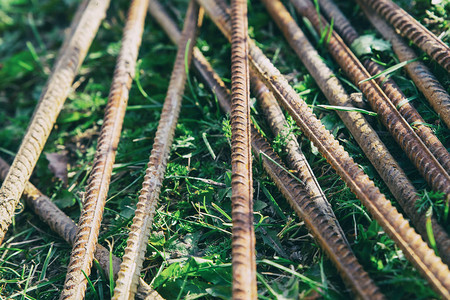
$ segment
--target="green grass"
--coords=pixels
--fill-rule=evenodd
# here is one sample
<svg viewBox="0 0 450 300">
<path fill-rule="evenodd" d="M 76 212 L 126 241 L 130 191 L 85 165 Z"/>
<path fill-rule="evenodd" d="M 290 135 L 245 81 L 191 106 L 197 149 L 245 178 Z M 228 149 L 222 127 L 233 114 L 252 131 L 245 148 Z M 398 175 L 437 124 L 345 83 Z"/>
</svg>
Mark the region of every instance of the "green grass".
<svg viewBox="0 0 450 300">
<path fill-rule="evenodd" d="M 229 117 L 220 112 L 215 98 L 191 72 L 162 191 L 141 276 L 167 299 L 228 299 L 231 294 L 231 181 Z M 62 40 L 63 30 L 67 27 L 79 1 L 71 0 L 7 0 L 0 3 L 0 155 L 10 161 L 20 143 Z M 71 93 L 43 152 L 69 151 L 69 185 L 65 187 L 49 170 L 45 155 L 40 159 L 31 180 L 73 219 L 77 220 L 101 125 L 129 1 L 114 1 L 76 80 L 77 89 Z M 114 245 L 113 251 L 119 258 L 123 255 L 127 237 L 177 50 L 152 18 L 148 17 L 140 53 L 136 79 L 131 92 L 99 240 L 103 246 Z M 329 299 L 346 299 L 349 294 L 333 266 L 284 199 L 259 163 L 254 163 L 254 195 L 258 288 L 261 299 L 293 299 L 318 293 Z M 317 151 L 301 134 L 289 117 L 290 131 L 297 133 L 304 152 L 335 211 L 340 223 L 361 263 L 386 295 L 391 299 L 432 298 L 436 296 L 427 283 L 411 265 Z M 0 296 L 4 299 L 57 299 L 63 284 L 71 248 L 27 209 L 16 215 L 15 223 L 0 250 Z M 249 16 L 250 33 L 276 65 L 353 157 L 389 198 L 393 198 L 321 92 L 258 1 L 251 1 Z M 206 17 L 197 44 L 226 82 L 230 83 L 230 46 L 210 20 Z M 433 213 L 443 220 L 448 214 L 444 205 L 426 188 L 426 184 L 369 110 L 367 116 L 424 197 L 420 209 L 428 210 L 431 205 Z M 450 131 L 444 127 L 405 72 L 401 69 L 391 74 L 445 144 L 450 145 Z M 449 22 L 443 5 L 450 5 L 444 0 L 441 6 L 427 7 L 425 1 L 415 1 L 417 5 L 412 8 L 411 1 L 397 1 L 438 34 L 448 32 L 442 39 L 449 43 Z M 109 298 L 112 288 L 108 276 L 93 268 L 86 299 Z M 340 1 L 343 9 L 362 33 L 374 34 L 373 30 L 352 1 Z M 272 135 L 256 103 L 253 118 L 283 158 L 284 141 Z M 187 6 L 187 0 L 173 0 L 168 7 L 180 26 Z M 373 51 L 372 57 L 390 67 L 399 63 L 391 51 Z M 426 62 L 446 87 L 450 86 L 450 78 L 437 64 L 425 58 Z M 333 68 L 341 80 L 346 78 L 321 45 L 319 50 L 327 64 Z M 326 37 L 314 37 L 300 18 L 296 17 L 304 30 L 316 44 L 326 42 Z M 354 92 L 354 87 L 345 80 L 349 92 Z"/>
</svg>

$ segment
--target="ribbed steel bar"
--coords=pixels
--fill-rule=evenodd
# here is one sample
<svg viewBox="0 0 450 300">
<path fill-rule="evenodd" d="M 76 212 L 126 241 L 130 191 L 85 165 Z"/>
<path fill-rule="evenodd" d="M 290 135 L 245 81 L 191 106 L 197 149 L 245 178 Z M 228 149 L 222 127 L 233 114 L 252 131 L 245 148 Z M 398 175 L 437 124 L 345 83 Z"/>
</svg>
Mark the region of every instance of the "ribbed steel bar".
<svg viewBox="0 0 450 300">
<path fill-rule="evenodd" d="M 397 142 L 415 165 L 421 174 L 435 191 L 443 192 L 447 201 L 450 201 L 450 176 L 444 169 L 429 150 L 415 133 L 410 126 L 397 110 L 374 80 L 362 81 L 371 77 L 368 72 L 345 44 L 336 32 L 327 30 L 326 34 L 328 38 L 327 47 L 330 53 L 358 88 L 364 93 L 370 104 L 373 110 L 377 112 L 378 116 Z M 291 0 L 298 12 L 310 20 L 317 32 L 321 32 L 323 28 L 329 27 L 327 22 L 322 16 L 318 14 L 314 5 L 308 0 Z"/>
<path fill-rule="evenodd" d="M 405 255 L 428 280 L 434 289 L 444 297 L 450 298 L 450 272 L 447 265 L 443 264 L 440 258 L 436 256 L 433 252 L 397 210 L 391 204 L 362 170 L 358 166 L 344 149 L 324 127 L 315 116 L 307 105 L 298 95 L 283 76 L 257 46 L 253 41 L 249 39 L 249 56 L 251 64 L 257 71 L 259 76 L 268 86 L 282 106 L 286 108 L 302 131 L 314 144 L 356 195 L 389 236 L 393 238 Z M 205 9 L 216 24 L 223 32 L 225 36 L 229 37 L 230 31 L 229 15 L 216 2 L 205 0 L 197 0 Z"/>
<path fill-rule="evenodd" d="M 26 201 L 27 206 L 32 209 L 34 213 L 40 217 L 52 230 L 65 240 L 68 244 L 72 245 L 74 243 L 77 230 L 76 224 L 45 195 L 29 182 L 27 182 L 24 191 L 23 195 Z M 105 248 L 98 244 L 95 251 L 95 257 L 106 274 L 110 274 L 110 252 Z M 141 279 L 138 291 L 138 296 L 140 299 L 155 300 L 159 300 L 163 299 L 160 295 Z M 3 180 L 6 176 L 10 166 L 0 157 L 0 178 Z M 112 254 L 112 264 L 114 277 L 116 277 L 119 270 L 121 259 Z"/>
<path fill-rule="evenodd" d="M 43 90 L 27 131 L 10 170 L 0 190 L 0 245 L 13 218 L 16 205 L 19 200 L 28 181 L 62 107 L 70 91 L 71 85 L 104 17 L 109 4 L 109 0 L 91 0 L 85 9 L 79 9 L 81 16 L 74 19 L 75 24 L 71 25 L 72 34 L 68 36 L 69 40 L 61 49 L 52 72 Z M 83 1 L 81 5 L 87 4 Z"/>
<path fill-rule="evenodd" d="M 416 204 L 420 199 L 416 190 L 403 171 L 363 115 L 357 112 L 336 111 L 352 134 L 366 155 L 398 201 L 424 239 L 428 240 L 426 228 L 426 217 L 425 212 L 419 214 L 416 209 Z M 263 0 L 269 12 L 282 31 L 291 46 L 297 54 L 331 104 L 337 106 L 351 107 L 352 103 L 349 96 L 333 71 L 327 66 L 281 2 L 277 0 Z M 445 263 L 450 264 L 450 240 L 448 235 L 433 216 L 432 221 L 433 232 L 440 255 Z"/>
<path fill-rule="evenodd" d="M 449 129 L 450 127 L 450 96 L 436 77 L 424 63 L 420 61 L 413 61 L 404 67 L 411 78 L 419 89 L 428 100 L 430 104 Z M 387 22 L 375 13 L 375 12 L 360 1 L 358 1 L 362 9 L 372 24 L 383 37 L 391 42 L 394 51 L 401 62 L 417 59 L 418 58 L 415 52 L 395 31 Z"/>
<path fill-rule="evenodd" d="M 231 200 L 232 204 L 232 262 L 233 284 L 232 289 L 233 299 L 257 299 L 255 249 L 255 237 L 253 223 L 253 198 L 251 141 L 250 122 L 250 84 L 248 58 L 247 32 L 248 28 L 247 15 L 247 0 L 231 0 L 231 22 L 232 26 L 231 41 L 231 109 L 230 119 L 231 127 L 231 154 L 232 176 L 231 180 L 232 192 Z"/>
<path fill-rule="evenodd" d="M 369 6 L 382 16 L 398 30 L 400 34 L 406 37 L 415 43 L 420 48 L 441 65 L 445 69 L 450 73 L 450 47 L 443 42 L 405 11 L 390 0 L 360 0 Z"/>
<path fill-rule="evenodd" d="M 317 199 L 311 199 L 308 189 L 274 163 L 275 160 L 280 166 L 284 165 L 267 142 L 256 130 L 252 130 L 252 148 L 257 157 L 263 159 L 263 166 L 277 184 L 290 204 L 296 211 L 297 215 L 304 220 L 310 230 L 321 246 L 334 263 L 347 284 L 356 292 L 360 288 L 369 299 L 378 299 L 384 298 L 368 275 L 357 261 L 338 223 L 333 216 L 328 213 L 329 208 L 324 210 L 322 205 Z M 194 54 L 193 63 L 202 79 L 215 94 L 223 110 L 227 113 L 231 112 L 230 93 L 221 79 L 214 71 L 198 48 L 194 48 Z M 175 24 L 171 20 L 158 2 L 152 0 L 149 7 L 149 11 L 175 43 L 179 40 L 179 34 Z M 266 156 L 271 157 L 273 161 L 268 160 Z M 261 155 L 261 151 L 266 155 Z"/>
<path fill-rule="evenodd" d="M 284 114 L 274 96 L 262 81 L 258 77 L 256 73 L 251 71 L 250 74 L 252 90 L 258 100 L 260 106 L 274 135 L 282 139 L 286 143 L 285 147 L 287 163 L 290 169 L 295 171 L 300 180 L 305 183 L 305 187 L 309 192 L 312 199 L 317 203 L 321 203 L 324 210 L 334 217 L 334 212 L 332 211 L 327 199 L 318 182 L 307 160 L 302 151 L 295 135 L 289 131 L 288 124 Z"/>
<path fill-rule="evenodd" d="M 123 34 L 122 42 L 112 82 L 99 139 L 91 173 L 89 177 L 85 201 L 81 212 L 76 239 L 74 243 L 64 287 L 60 299 L 82 299 L 85 293 L 87 281 L 86 276 L 90 275 L 92 262 L 101 224 L 105 202 L 107 197 L 112 171 L 128 100 L 128 95 L 135 72 L 135 66 L 141 41 L 148 4 L 148 0 L 132 0 Z"/>
<path fill-rule="evenodd" d="M 414 130 L 445 170 L 450 174 L 450 154 L 441 142 L 435 135 L 431 129 L 426 125 L 425 121 L 410 102 L 392 78 L 385 76 L 379 76 L 376 81 L 400 113 L 411 126 Z M 330 0 L 320 0 L 319 2 L 323 10 L 329 17 L 334 19 L 334 23 L 333 28 L 336 29 L 347 44 L 351 45 L 359 36 L 357 32 L 335 4 Z M 363 59 L 364 65 L 371 75 L 377 75 L 385 70 L 382 66 L 369 59 Z"/>
<path fill-rule="evenodd" d="M 192 50 L 195 44 L 199 9 L 197 3 L 192 0 L 189 4 L 185 20 L 183 31 L 178 44 L 178 49 L 167 93 L 149 161 L 134 217 L 118 277 L 113 299 L 133 299 L 138 284 L 146 250 L 152 222 L 158 202 L 159 195 L 167 164 L 180 111 L 187 76 L 185 62 L 190 65 L 192 54 Z"/>
</svg>

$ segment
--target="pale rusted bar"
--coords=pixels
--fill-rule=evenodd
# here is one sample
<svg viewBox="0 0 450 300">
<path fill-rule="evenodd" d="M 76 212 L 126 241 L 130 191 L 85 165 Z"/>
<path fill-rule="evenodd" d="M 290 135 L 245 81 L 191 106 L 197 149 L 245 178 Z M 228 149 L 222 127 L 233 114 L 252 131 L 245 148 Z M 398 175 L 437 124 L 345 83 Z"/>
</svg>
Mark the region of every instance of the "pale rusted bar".
<svg viewBox="0 0 450 300">
<path fill-rule="evenodd" d="M 381 76 L 375 79 L 378 84 L 395 107 L 410 125 L 423 142 L 428 148 L 445 170 L 450 174 L 450 154 L 433 132 L 426 124 L 425 121 L 406 97 L 393 79 L 387 76 Z M 330 0 L 320 0 L 321 7 L 330 18 L 334 19 L 333 28 L 340 33 L 340 35 L 348 45 L 352 45 L 355 40 L 359 38 L 359 35 L 350 23 L 335 4 Z M 363 64 L 373 77 L 381 73 L 386 69 L 370 59 L 363 59 Z"/>
<path fill-rule="evenodd" d="M 53 71 L 42 91 L 39 102 L 10 170 L 0 190 L 0 245 L 12 220 L 16 206 L 31 175 L 39 157 L 62 107 L 70 91 L 72 83 L 82 63 L 104 17 L 109 6 L 109 0 L 92 0 L 88 3 L 82 2 L 70 30 L 71 32 L 68 36 L 69 41 L 64 42 L 54 66 Z"/>
<path fill-rule="evenodd" d="M 148 4 L 148 0 L 132 0 L 122 38 L 122 43 L 117 62 L 105 112 L 104 120 L 99 139 L 91 173 L 88 180 L 88 185 L 85 199 L 78 224 L 78 230 L 72 252 L 64 286 L 60 299 L 83 299 L 86 289 L 87 281 L 86 276 L 90 275 L 95 248 L 97 242 L 112 171 L 128 100 L 128 95 L 135 72 L 135 67 L 142 36 Z"/>
<path fill-rule="evenodd" d="M 257 158 L 261 158 L 265 169 L 277 185 L 299 217 L 304 220 L 309 230 L 336 266 L 346 283 L 354 290 L 354 286 L 364 287 L 367 296 L 373 299 L 382 298 L 382 294 L 356 259 L 334 215 L 329 213 L 331 209 L 329 203 L 320 203 L 321 198 L 310 198 L 311 193 L 307 190 L 306 185 L 302 185 L 287 172 L 280 159 L 273 151 L 268 143 L 256 130 L 252 130 L 252 148 Z M 195 47 L 193 63 L 202 79 L 215 94 L 223 110 L 228 113 L 231 111 L 230 98 L 230 93 L 221 79 L 214 71 L 198 48 Z M 172 41 L 177 42 L 180 37 L 176 27 L 158 2 L 151 0 L 149 8 L 150 12 L 168 34 Z M 350 278 L 345 274 L 351 274 Z M 357 280 L 357 282 L 350 281 Z"/>
<path fill-rule="evenodd" d="M 152 223 L 156 208 L 170 153 L 181 106 L 187 75 L 185 62 L 190 65 L 192 54 L 192 50 L 195 44 L 199 9 L 197 3 L 192 0 L 189 4 L 185 20 L 183 31 L 178 44 L 178 49 L 165 101 L 163 107 L 158 127 L 156 132 L 152 149 L 135 213 L 128 238 L 127 245 L 116 283 L 113 299 L 133 299 L 137 288 L 151 230 Z"/>
<path fill-rule="evenodd" d="M 62 211 L 45 195 L 29 182 L 27 182 L 24 191 L 23 195 L 29 208 L 56 233 L 65 240 L 68 244 L 72 245 L 75 240 L 77 229 L 76 225 L 70 217 L 69 217 Z M 99 263 L 105 274 L 110 274 L 110 252 L 104 247 L 98 244 L 95 251 L 95 258 Z M 137 294 L 140 299 L 153 300 L 160 300 L 164 299 L 146 283 L 141 278 L 139 285 Z M 112 254 L 112 260 L 113 274 L 116 279 L 120 267 L 121 259 Z M 6 176 L 10 166 L 0 157 L 0 178 L 3 180 Z"/>
<path fill-rule="evenodd" d="M 267 84 L 278 100 L 288 111 L 297 123 L 302 131 L 314 144 L 336 170 L 341 177 L 366 207 L 372 215 L 384 229 L 387 234 L 396 241 L 398 246 L 402 249 L 405 255 L 422 273 L 428 280 L 436 291 L 445 297 L 450 297 L 450 272 L 448 268 L 433 252 L 397 210 L 391 204 L 362 170 L 358 166 L 344 149 L 324 127 L 315 116 L 307 105 L 298 95 L 279 71 L 273 65 L 251 39 L 249 39 L 249 51 L 251 64 L 257 71 L 260 78 Z M 215 1 L 197 0 L 205 9 L 216 24 L 223 32 L 225 36 L 230 37 L 230 28 L 229 15 Z"/>
</svg>

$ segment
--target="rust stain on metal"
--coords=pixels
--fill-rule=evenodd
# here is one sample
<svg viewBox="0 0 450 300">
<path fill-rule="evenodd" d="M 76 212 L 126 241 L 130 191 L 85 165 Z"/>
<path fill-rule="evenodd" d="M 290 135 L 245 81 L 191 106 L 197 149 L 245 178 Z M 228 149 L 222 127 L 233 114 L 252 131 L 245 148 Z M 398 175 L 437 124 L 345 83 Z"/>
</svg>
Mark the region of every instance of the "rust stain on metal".
<svg viewBox="0 0 450 300">
<path fill-rule="evenodd" d="M 400 34 L 406 37 L 415 43 L 420 48 L 441 65 L 445 69 L 450 73 L 450 48 L 443 42 L 410 15 L 390 0 L 360 0 L 364 3 L 369 6 L 382 16 L 398 30 Z"/>
<path fill-rule="evenodd" d="M 339 115 L 375 168 L 409 217 L 424 239 L 428 239 L 426 228 L 426 219 L 425 212 L 419 214 L 416 209 L 416 202 L 420 200 L 416 190 L 394 158 L 362 114 L 355 112 L 336 111 Z M 326 64 L 308 40 L 289 13 L 279 1 L 272 1 L 264 0 L 267 9 L 284 34 L 289 43 L 315 80 L 332 105 L 351 107 L 351 99 L 334 73 Z M 433 231 L 440 255 L 444 262 L 450 263 L 450 239 L 442 226 L 438 224 L 436 218 L 432 217 Z M 337 14 L 333 16 L 336 25 L 340 16 Z M 324 5 L 321 1 L 322 9 Z"/>
<path fill-rule="evenodd" d="M 395 108 L 388 98 L 374 80 L 360 82 L 371 77 L 368 72 L 345 44 L 337 33 L 334 31 L 329 34 L 329 40 L 327 46 L 330 53 L 351 79 L 366 96 L 372 108 L 377 112 L 380 119 L 417 168 L 421 174 L 435 191 L 439 191 L 445 193 L 447 201 L 450 201 L 450 176 L 444 169 L 429 150 L 415 133 L 406 121 Z M 325 27 L 328 23 L 324 18 L 318 15 L 314 6 L 310 1 L 300 0 L 290 0 L 300 13 L 311 21 L 317 32 L 321 32 L 321 26 Z"/>
<path fill-rule="evenodd" d="M 232 204 L 232 270 L 233 278 L 232 293 L 234 299 L 257 299 L 255 249 L 255 239 L 253 221 L 253 200 L 252 167 L 250 120 L 250 90 L 247 40 L 248 36 L 247 7 L 247 0 L 231 0 L 231 22 L 232 26 L 231 41 L 231 112 L 230 116 L 231 130 L 231 154 L 232 176 L 231 180 L 232 190 L 231 200 Z"/>
<path fill-rule="evenodd" d="M 410 102 L 392 78 L 384 76 L 380 76 L 375 80 L 383 90 L 388 98 L 392 101 L 396 108 L 405 119 L 409 123 L 416 133 L 442 166 L 448 172 L 450 172 L 450 155 L 444 146 L 429 127 L 425 125 L 425 121 Z M 334 29 L 340 32 L 341 36 L 348 45 L 351 45 L 359 36 L 357 32 L 335 4 L 330 0 L 320 0 L 320 5 L 327 15 L 334 19 Z M 374 76 L 386 70 L 375 62 L 369 59 L 364 59 L 363 63 L 367 70 Z"/>
<path fill-rule="evenodd" d="M 440 82 L 425 64 L 420 61 L 413 61 L 404 67 L 418 88 L 428 100 L 430 104 L 447 126 L 450 129 L 450 96 Z M 372 9 L 368 8 L 365 4 L 358 0 L 358 2 L 371 23 L 385 39 L 390 41 L 393 49 L 400 61 L 401 62 L 417 59 L 418 58 L 415 52 L 393 29 L 386 21 L 377 15 Z"/>
<path fill-rule="evenodd" d="M 83 207 L 78 225 L 78 230 L 74 244 L 64 286 L 60 299 L 82 299 L 85 293 L 87 281 L 84 273 L 89 277 L 96 246 L 112 171 L 128 100 L 128 95 L 135 72 L 135 66 L 141 39 L 148 4 L 148 0 L 133 0 L 130 7 L 123 35 L 121 50 L 118 57 L 107 105 L 105 111 L 105 116 L 98 143 L 92 170 L 88 180 L 87 195 Z"/>
<path fill-rule="evenodd" d="M 255 44 L 252 40 L 249 40 L 249 56 L 251 64 L 257 71 L 260 78 L 266 83 L 277 99 L 288 111 L 295 120 L 305 135 L 310 139 L 350 188 L 367 208 L 372 215 L 385 230 L 388 235 L 395 240 L 408 258 L 422 273 L 436 290 L 445 297 L 450 297 L 450 272 L 447 266 L 434 253 L 397 210 L 391 204 L 362 170 L 358 166 L 344 149 L 324 127 L 315 116 L 307 105 L 297 94 L 278 70 L 274 67 L 270 61 Z M 206 0 L 198 0 L 221 30 L 227 27 L 228 14 L 218 6 Z M 224 32 L 225 36 L 230 33 Z"/>
<path fill-rule="evenodd" d="M 75 240 L 77 229 L 76 224 L 45 195 L 29 182 L 27 182 L 23 193 L 27 206 L 32 209 L 34 213 L 40 217 L 52 230 L 65 240 L 68 244 L 72 245 Z M 110 252 L 104 247 L 98 244 L 95 251 L 95 257 L 106 274 L 110 274 Z M 155 300 L 159 300 L 164 299 L 155 291 L 151 287 L 141 279 L 138 291 L 138 296 L 140 299 Z M 10 166 L 0 157 L 0 178 L 3 180 L 6 176 Z M 119 269 L 121 259 L 112 254 L 113 275 L 116 279 Z"/>
<path fill-rule="evenodd" d="M 175 62 L 161 116 L 144 180 L 132 225 L 130 231 L 127 245 L 118 277 L 113 299 L 134 299 L 134 295 L 138 284 L 153 220 L 171 148 L 180 111 L 187 75 L 185 67 L 186 58 L 189 66 L 192 56 L 192 51 L 195 44 L 196 32 L 198 20 L 199 8 L 195 1 L 191 0 L 186 15 L 183 31 L 178 43 L 178 49 Z"/>
<path fill-rule="evenodd" d="M 81 3 L 71 27 L 68 39 L 61 48 L 54 66 L 53 71 L 44 88 L 30 124 L 10 170 L 0 190 L 0 245 L 12 220 L 15 208 L 31 175 L 48 137 L 63 105 L 70 91 L 71 85 L 98 29 L 109 5 L 109 0 L 92 0 L 88 3 L 84 2 Z"/>
</svg>

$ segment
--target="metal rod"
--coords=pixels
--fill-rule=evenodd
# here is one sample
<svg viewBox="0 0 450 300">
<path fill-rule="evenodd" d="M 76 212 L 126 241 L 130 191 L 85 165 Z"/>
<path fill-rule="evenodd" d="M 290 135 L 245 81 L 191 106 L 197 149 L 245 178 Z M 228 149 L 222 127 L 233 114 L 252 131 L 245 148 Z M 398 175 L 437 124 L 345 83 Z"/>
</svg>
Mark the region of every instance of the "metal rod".
<svg viewBox="0 0 450 300">
<path fill-rule="evenodd" d="M 78 9 L 78 14 L 71 26 L 72 33 L 68 36 L 69 41 L 64 43 L 60 51 L 51 75 L 42 91 L 39 102 L 36 108 L 24 138 L 8 174 L 0 190 L 0 245 L 12 220 L 15 208 L 31 175 L 39 157 L 62 107 L 70 91 L 71 85 L 82 63 L 104 17 L 109 4 L 109 0 L 91 0 L 84 10 L 85 1 L 80 4 L 82 8 Z M 79 12 L 83 13 L 78 17 Z"/>
<path fill-rule="evenodd" d="M 404 67 L 411 78 L 419 89 L 428 100 L 430 104 L 445 124 L 450 128 L 450 96 L 446 90 L 436 77 L 422 61 L 413 61 Z M 386 21 L 376 14 L 372 9 L 368 8 L 365 4 L 360 1 L 358 1 L 362 9 L 372 24 L 385 39 L 390 41 L 393 49 L 399 59 L 400 62 L 408 61 L 417 59 L 418 57 L 415 52 L 394 30 Z"/>
<path fill-rule="evenodd" d="M 379 76 L 376 81 L 400 113 L 410 125 L 416 133 L 442 166 L 449 174 L 450 170 L 450 154 L 441 142 L 429 127 L 425 125 L 425 121 L 410 102 L 393 79 L 387 76 Z M 334 19 L 334 29 L 336 29 L 347 44 L 351 45 L 359 36 L 357 32 L 335 4 L 330 0 L 320 0 L 319 2 L 323 10 L 329 17 Z M 369 59 L 364 59 L 363 64 L 373 77 L 383 72 L 384 68 L 375 62 Z"/>
<path fill-rule="evenodd" d="M 410 15 L 390 0 L 360 0 L 364 3 L 369 6 L 395 27 L 401 34 L 409 39 L 436 61 L 445 69 L 450 73 L 450 48 L 443 42 Z"/>
<path fill-rule="evenodd" d="M 374 80 L 363 81 L 371 77 L 368 72 L 345 44 L 336 32 L 327 30 L 328 41 L 327 46 L 330 53 L 351 79 L 354 83 L 366 96 L 371 106 L 378 114 L 378 116 L 394 138 L 415 165 L 421 174 L 435 191 L 443 192 L 447 201 L 450 201 L 450 176 L 444 169 L 429 150 L 415 133 L 410 126 L 397 110 Z M 327 22 L 322 16 L 318 14 L 312 2 L 305 0 L 291 0 L 298 12 L 310 20 L 316 30 L 321 33 L 323 28 L 329 27 Z"/>
<path fill-rule="evenodd" d="M 255 239 L 253 223 L 253 197 L 250 119 L 250 92 L 247 35 L 247 0 L 231 0 L 231 22 L 232 26 L 231 43 L 231 113 L 230 117 L 231 129 L 231 154 L 232 176 L 231 182 L 232 190 L 231 200 L 232 204 L 232 266 L 233 280 L 232 293 L 234 299 L 257 299 L 255 249 Z"/>
<path fill-rule="evenodd" d="M 262 159 L 263 166 L 282 192 L 299 217 L 304 220 L 308 228 L 321 246 L 334 263 L 341 274 L 350 273 L 360 283 L 352 283 L 346 280 L 350 286 L 358 284 L 365 287 L 366 294 L 371 295 L 375 298 L 379 297 L 380 293 L 378 289 L 356 259 L 334 215 L 330 213 L 331 209 L 328 202 L 326 210 L 318 198 L 311 198 L 306 186 L 302 185 L 287 172 L 282 162 L 259 132 L 252 129 L 252 147 L 256 157 Z M 228 113 L 231 111 L 230 98 L 230 93 L 221 79 L 214 71 L 199 49 L 195 47 L 193 63 L 204 82 L 215 94 L 223 110 Z M 176 44 L 179 38 L 176 26 L 158 2 L 152 0 L 149 7 L 149 11 Z M 251 75 L 251 80 L 255 79 Z"/>
<path fill-rule="evenodd" d="M 409 217 L 424 239 L 428 239 L 426 228 L 426 213 L 417 213 L 416 204 L 420 199 L 416 190 L 400 166 L 395 160 L 363 115 L 357 112 L 350 112 L 336 111 L 375 168 Z M 333 71 L 328 67 L 283 5 L 279 0 L 263 0 L 269 12 L 282 31 L 289 43 L 315 80 L 322 91 L 332 105 L 348 107 L 352 106 L 349 96 Z M 433 231 L 440 255 L 444 262 L 450 262 L 450 240 L 447 233 L 437 222 L 436 218 L 432 217 Z"/>
<path fill-rule="evenodd" d="M 68 244 L 73 245 L 77 230 L 76 224 L 45 195 L 29 182 L 27 182 L 23 193 L 27 206 L 37 215 L 56 233 L 65 240 Z M 104 247 L 98 244 L 97 244 L 94 256 L 104 271 L 109 277 L 110 271 L 110 252 Z M 138 297 L 141 299 L 152 300 L 159 300 L 163 299 L 160 295 L 141 279 L 139 284 L 138 293 Z M 119 269 L 121 259 L 112 254 L 112 260 L 113 274 L 116 279 Z M 4 179 L 10 167 L 4 160 L 0 158 L 0 179 Z"/>
<path fill-rule="evenodd" d="M 105 112 L 104 120 L 99 139 L 91 173 L 88 180 L 88 185 L 85 199 L 78 224 L 78 231 L 72 252 L 64 286 L 60 299 L 83 299 L 86 289 L 87 281 L 86 276 L 90 276 L 95 247 L 97 243 L 104 208 L 109 188 L 112 171 L 128 100 L 129 91 L 135 72 L 135 67 L 142 36 L 145 18 L 149 0 L 133 0 L 130 7 L 122 39 L 122 43 L 117 62 Z"/>
<path fill-rule="evenodd" d="M 133 299 L 138 284 L 149 237 L 151 230 L 151 226 L 157 205 L 162 183 L 171 149 L 176 126 L 180 111 L 187 75 L 185 61 L 189 66 L 192 55 L 192 50 L 195 44 L 199 9 L 195 1 L 191 1 L 187 11 L 183 31 L 178 44 L 178 50 L 161 116 L 143 183 L 130 232 L 115 288 L 113 299 Z"/>
<path fill-rule="evenodd" d="M 358 166 L 344 149 L 324 127 L 315 116 L 307 105 L 297 94 L 282 75 L 256 45 L 253 41 L 249 39 L 249 56 L 251 65 L 256 69 L 260 78 L 266 83 L 277 99 L 288 111 L 297 123 L 302 131 L 314 144 L 361 201 L 390 237 L 394 239 L 407 257 L 423 274 L 437 291 L 446 297 L 450 297 L 450 272 L 447 267 L 434 253 L 395 208 L 391 204 L 362 170 Z M 197 0 L 205 9 L 211 18 L 228 38 L 230 32 L 229 15 L 219 6 L 215 2 L 206 0 Z"/>
</svg>

